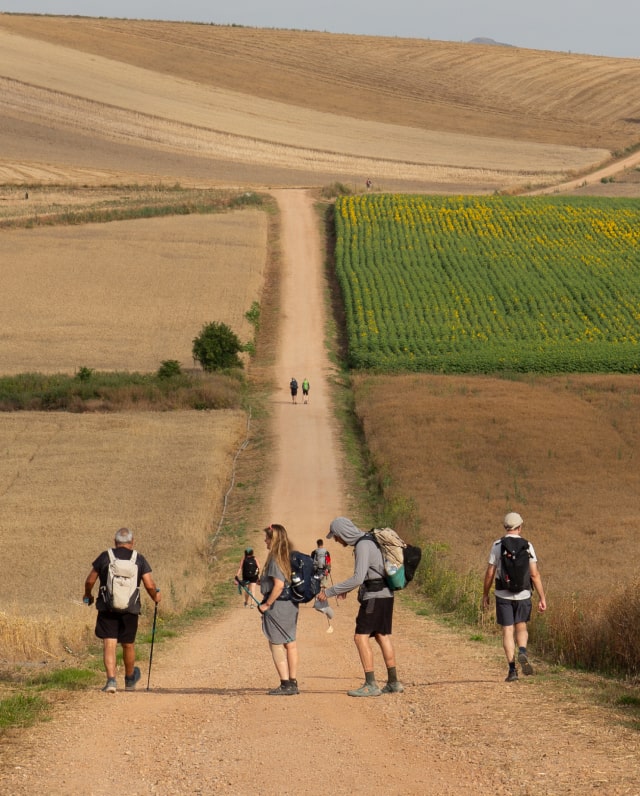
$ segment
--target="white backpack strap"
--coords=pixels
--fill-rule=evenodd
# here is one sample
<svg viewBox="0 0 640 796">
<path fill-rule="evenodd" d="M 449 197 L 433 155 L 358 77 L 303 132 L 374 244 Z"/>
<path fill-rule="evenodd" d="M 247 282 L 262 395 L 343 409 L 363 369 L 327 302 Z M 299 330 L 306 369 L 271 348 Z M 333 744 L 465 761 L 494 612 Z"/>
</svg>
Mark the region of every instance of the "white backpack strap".
<svg viewBox="0 0 640 796">
<path fill-rule="evenodd" d="M 108 551 L 110 562 L 112 562 L 115 560 L 115 556 L 112 548 L 109 548 Z"/>
<path fill-rule="evenodd" d="M 132 553 L 131 559 L 131 562 L 135 564 L 137 560 L 137 552 L 135 549 Z"/>
</svg>

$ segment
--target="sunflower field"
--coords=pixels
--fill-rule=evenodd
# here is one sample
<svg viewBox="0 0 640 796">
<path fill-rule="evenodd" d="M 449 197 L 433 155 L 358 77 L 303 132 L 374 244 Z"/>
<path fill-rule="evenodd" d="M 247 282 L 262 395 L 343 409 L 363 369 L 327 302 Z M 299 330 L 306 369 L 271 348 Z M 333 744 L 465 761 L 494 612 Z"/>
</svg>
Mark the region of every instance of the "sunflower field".
<svg viewBox="0 0 640 796">
<path fill-rule="evenodd" d="M 391 371 L 408 370 L 450 373 L 511 371 L 556 372 L 635 372 L 640 370 L 640 200 L 583 197 L 420 196 L 380 194 L 339 197 L 336 202 L 336 269 L 345 307 L 350 367 Z"/>
</svg>

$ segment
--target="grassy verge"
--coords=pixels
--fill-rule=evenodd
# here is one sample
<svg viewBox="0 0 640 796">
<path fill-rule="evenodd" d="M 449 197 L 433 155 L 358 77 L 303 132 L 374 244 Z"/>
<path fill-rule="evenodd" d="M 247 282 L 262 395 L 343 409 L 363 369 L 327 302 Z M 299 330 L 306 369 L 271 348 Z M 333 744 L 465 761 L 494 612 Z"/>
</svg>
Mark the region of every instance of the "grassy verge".
<svg viewBox="0 0 640 796">
<path fill-rule="evenodd" d="M 239 408 L 243 393 L 243 380 L 241 374 L 179 373 L 169 376 L 162 375 L 162 371 L 155 374 L 98 372 L 83 367 L 75 375 L 30 373 L 0 378 L 0 411 L 64 411 L 75 412 L 98 411 L 194 409 L 198 410 Z"/>
</svg>

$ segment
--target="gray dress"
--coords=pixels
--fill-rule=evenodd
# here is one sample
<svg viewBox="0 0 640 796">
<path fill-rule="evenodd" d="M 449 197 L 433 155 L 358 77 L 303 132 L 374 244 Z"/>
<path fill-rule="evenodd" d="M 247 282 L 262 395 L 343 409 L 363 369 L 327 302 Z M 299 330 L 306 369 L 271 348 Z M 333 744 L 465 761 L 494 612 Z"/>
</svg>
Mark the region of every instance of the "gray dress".
<svg viewBox="0 0 640 796">
<path fill-rule="evenodd" d="M 264 635 L 273 644 L 282 644 L 295 641 L 298 615 L 298 605 L 290 600 L 276 600 L 271 608 L 262 615 L 262 627 Z M 285 575 L 273 559 L 267 566 L 261 575 L 260 586 L 262 595 L 266 597 L 272 590 L 275 578 L 286 582 Z"/>
</svg>

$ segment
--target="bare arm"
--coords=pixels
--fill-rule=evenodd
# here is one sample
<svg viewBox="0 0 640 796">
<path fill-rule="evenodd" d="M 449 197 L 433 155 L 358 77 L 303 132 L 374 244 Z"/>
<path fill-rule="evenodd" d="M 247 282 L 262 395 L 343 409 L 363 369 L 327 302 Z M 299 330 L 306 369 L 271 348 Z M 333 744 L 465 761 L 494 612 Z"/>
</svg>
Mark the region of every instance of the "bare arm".
<svg viewBox="0 0 640 796">
<path fill-rule="evenodd" d="M 530 563 L 530 574 L 532 583 L 538 594 L 538 611 L 543 612 L 547 609 L 546 600 L 541 577 L 536 563 L 532 561 Z"/>
<path fill-rule="evenodd" d="M 274 603 L 283 591 L 285 585 L 284 581 L 277 578 L 273 578 L 273 589 L 269 594 L 266 602 L 260 604 L 258 608 L 262 614 L 263 613 L 271 608 Z"/>
<path fill-rule="evenodd" d="M 156 586 L 151 573 L 145 573 L 142 577 L 142 582 L 147 592 L 151 598 L 155 603 L 159 603 L 161 598 L 160 591 Z"/>
<path fill-rule="evenodd" d="M 84 595 L 84 600 L 88 600 L 89 605 L 93 603 L 92 589 L 95 584 L 98 577 L 98 573 L 93 567 L 85 580 Z"/>
<path fill-rule="evenodd" d="M 488 609 L 490 604 L 489 601 L 490 592 L 494 581 L 496 572 L 496 566 L 489 564 L 485 573 L 483 588 L 483 607 Z"/>
</svg>

